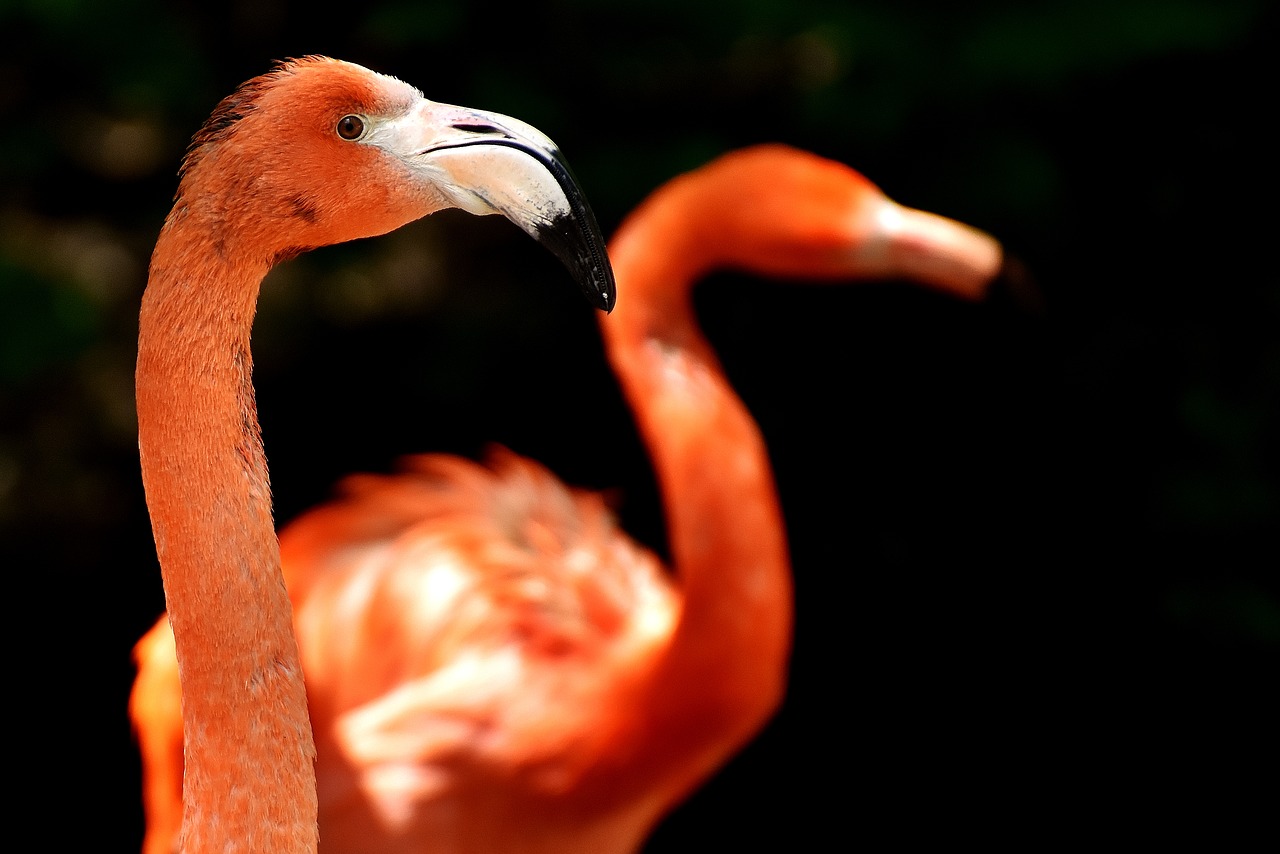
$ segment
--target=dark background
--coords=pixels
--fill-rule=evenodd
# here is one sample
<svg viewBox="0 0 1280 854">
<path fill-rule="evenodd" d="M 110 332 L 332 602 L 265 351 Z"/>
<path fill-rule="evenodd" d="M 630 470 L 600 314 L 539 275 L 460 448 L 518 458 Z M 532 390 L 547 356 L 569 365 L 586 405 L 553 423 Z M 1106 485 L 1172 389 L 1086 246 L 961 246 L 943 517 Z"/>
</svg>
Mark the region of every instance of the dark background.
<svg viewBox="0 0 1280 854">
<path fill-rule="evenodd" d="M 1036 272 L 1046 303 L 1041 315 L 1001 300 L 974 307 L 887 283 L 837 291 L 717 275 L 698 293 L 706 326 L 770 444 L 792 543 L 798 608 L 792 683 L 785 707 L 759 739 L 659 829 L 645 852 L 848 846 L 879 838 L 1036 842 L 1069 836 L 1180 837 L 1196 826 L 1222 836 L 1275 813 L 1275 681 L 1280 652 L 1280 288 L 1275 271 L 1275 4 L 1237 0 L 1005 2 L 529 2 L 518 6 L 377 0 L 325 14 L 317 4 L 263 0 L 233 4 L 1 0 L 0 82 L 0 567 L 9 581 L 11 782 L 20 792 L 10 828 L 40 827 L 53 850 L 136 851 L 141 832 L 137 759 L 125 714 L 133 643 L 164 607 L 137 470 L 132 377 L 138 299 L 186 142 L 221 97 L 280 57 L 324 52 L 409 80 L 433 99 L 514 114 L 557 139 L 608 233 L 651 188 L 729 148 L 782 140 L 856 166 L 899 201 L 961 219 L 996 234 Z M 661 523 L 647 462 L 602 355 L 592 314 L 553 258 L 504 220 L 446 212 L 382 238 L 318 251 L 277 268 L 266 283 L 255 333 L 258 393 L 280 522 L 323 499 L 343 472 L 388 470 L 402 453 L 443 449 L 476 456 L 493 440 L 547 463 L 570 483 L 618 489 L 628 529 L 661 550 Z"/>
</svg>

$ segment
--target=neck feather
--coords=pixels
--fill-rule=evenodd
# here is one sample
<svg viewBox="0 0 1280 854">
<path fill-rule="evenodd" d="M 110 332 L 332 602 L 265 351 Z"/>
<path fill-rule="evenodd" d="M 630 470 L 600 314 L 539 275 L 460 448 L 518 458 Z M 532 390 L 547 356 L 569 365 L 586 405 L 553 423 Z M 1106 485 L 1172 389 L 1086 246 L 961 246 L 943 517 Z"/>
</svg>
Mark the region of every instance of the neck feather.
<svg viewBox="0 0 1280 854">
<path fill-rule="evenodd" d="M 683 599 L 680 619 L 667 653 L 655 671 L 646 707 L 653 710 L 652 724 L 672 750 L 663 755 L 682 756 L 683 786 L 697 784 L 760 728 L 782 698 L 791 633 L 792 593 L 788 550 L 771 468 L 759 429 L 728 381 L 694 317 L 690 291 L 709 263 L 700 247 L 690 245 L 689 212 L 678 206 L 681 195 L 651 200 L 643 215 L 623 224 L 610 249 L 623 297 L 614 312 L 600 320 L 608 354 L 653 460 L 667 518 L 673 567 Z"/>
<path fill-rule="evenodd" d="M 249 339 L 259 285 L 266 271 L 263 265 L 236 263 L 211 233 L 171 217 L 156 248 L 141 312 L 136 383 L 142 472 L 181 673 L 185 744 L 183 851 L 315 851 L 316 838 L 314 750 L 299 659 L 272 520 L 269 484 L 254 400 Z"/>
</svg>

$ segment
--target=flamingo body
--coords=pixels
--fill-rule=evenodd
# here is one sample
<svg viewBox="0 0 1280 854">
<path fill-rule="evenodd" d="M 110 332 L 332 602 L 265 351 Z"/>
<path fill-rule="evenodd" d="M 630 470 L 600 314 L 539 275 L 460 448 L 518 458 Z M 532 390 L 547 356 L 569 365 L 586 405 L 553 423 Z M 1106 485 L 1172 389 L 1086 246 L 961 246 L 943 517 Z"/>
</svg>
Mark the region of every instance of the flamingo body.
<svg viewBox="0 0 1280 854">
<path fill-rule="evenodd" d="M 600 495 L 564 486 L 537 463 L 496 448 L 484 465 L 442 454 L 412 457 L 396 475 L 348 477 L 335 500 L 301 516 L 281 532 L 281 549 L 317 738 L 322 850 L 330 852 L 635 852 L 658 821 L 758 732 L 784 697 L 792 620 L 790 567 L 783 522 L 763 440 L 696 324 L 689 291 L 708 271 L 723 267 L 830 283 L 903 276 L 966 298 L 981 298 L 1000 268 L 1001 249 L 989 236 L 940 217 L 899 207 L 849 167 L 783 146 L 762 146 L 729 155 L 661 187 L 624 222 L 609 249 L 625 298 L 601 326 L 606 348 L 655 465 L 670 533 L 671 567 L 621 532 Z M 167 850 L 166 830 L 183 807 L 172 782 L 182 746 L 164 684 L 173 671 L 163 619 L 137 647 L 140 674 L 131 703 L 147 769 L 148 854 Z"/>
</svg>

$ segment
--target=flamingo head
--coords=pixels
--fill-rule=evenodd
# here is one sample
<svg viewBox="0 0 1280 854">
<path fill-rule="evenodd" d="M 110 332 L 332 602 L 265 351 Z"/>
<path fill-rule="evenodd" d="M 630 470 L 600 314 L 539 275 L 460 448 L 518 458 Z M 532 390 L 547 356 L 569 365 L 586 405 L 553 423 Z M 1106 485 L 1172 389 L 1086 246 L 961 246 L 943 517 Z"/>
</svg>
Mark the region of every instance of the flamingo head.
<svg viewBox="0 0 1280 854">
<path fill-rule="evenodd" d="M 741 268 L 776 277 L 828 281 L 842 281 L 897 278 L 913 280 L 968 299 L 982 298 L 1002 267 L 1003 249 L 992 236 L 962 223 L 895 203 L 861 173 L 839 162 L 784 145 L 764 144 L 737 150 L 669 183 L 648 202 L 683 211 L 679 221 L 695 224 L 686 236 L 685 256 L 698 274 L 716 268 Z"/>
<path fill-rule="evenodd" d="M 194 138 L 184 161 L 174 215 L 203 215 L 217 228 L 220 251 L 246 253 L 268 265 L 318 246 L 382 234 L 435 211 L 453 207 L 478 215 L 500 213 L 555 253 L 568 268 L 591 303 L 608 312 L 615 302 L 615 285 L 600 229 L 584 196 L 555 144 L 535 128 L 504 115 L 433 102 L 407 83 L 351 63 L 315 56 L 283 62 L 224 99 Z"/>
</svg>

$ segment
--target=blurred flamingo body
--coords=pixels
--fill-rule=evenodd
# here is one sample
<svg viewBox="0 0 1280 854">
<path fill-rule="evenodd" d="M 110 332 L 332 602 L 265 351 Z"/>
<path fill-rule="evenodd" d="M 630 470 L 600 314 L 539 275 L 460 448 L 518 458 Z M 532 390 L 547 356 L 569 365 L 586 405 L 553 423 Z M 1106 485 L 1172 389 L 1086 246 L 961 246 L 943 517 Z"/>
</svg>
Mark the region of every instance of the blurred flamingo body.
<svg viewBox="0 0 1280 854">
<path fill-rule="evenodd" d="M 654 463 L 667 519 L 671 567 L 618 530 L 600 495 L 564 486 L 539 464 L 497 448 L 484 465 L 445 455 L 413 456 L 396 475 L 348 477 L 337 499 L 298 518 L 281 533 L 281 549 L 317 736 L 321 847 L 328 852 L 635 852 L 659 820 L 758 733 L 783 698 L 792 631 L 792 589 L 786 536 L 766 449 L 757 426 L 730 386 L 696 321 L 689 292 L 701 277 L 718 267 L 831 283 L 902 277 L 969 299 L 982 298 L 1002 267 L 1002 252 L 994 238 L 950 220 L 898 206 L 852 168 L 791 148 L 772 144 L 734 152 L 660 187 L 627 218 L 609 245 L 624 298 L 601 324 L 607 352 Z M 173 661 L 163 619 L 140 643 L 132 712 L 144 755 L 149 854 L 168 851 L 168 834 L 182 808 L 173 780 L 182 753 L 172 708 Z"/>
<path fill-rule="evenodd" d="M 185 745 L 185 769 L 159 770 L 185 799 L 185 816 L 166 828 L 168 850 L 287 854 L 317 850 L 317 803 L 313 734 L 272 518 L 268 473 L 254 403 L 249 337 L 260 283 L 271 265 L 311 247 L 380 234 L 445 207 L 461 207 L 476 213 L 502 213 L 571 258 L 585 288 L 605 309 L 612 303 L 612 285 L 599 232 L 549 139 L 514 119 L 430 102 L 409 85 L 351 64 L 318 56 L 280 64 L 224 99 L 195 138 L 184 161 L 178 193 L 158 239 L 140 312 L 136 386 L 142 475 L 162 572 L 178 662 L 162 701 Z"/>
</svg>

